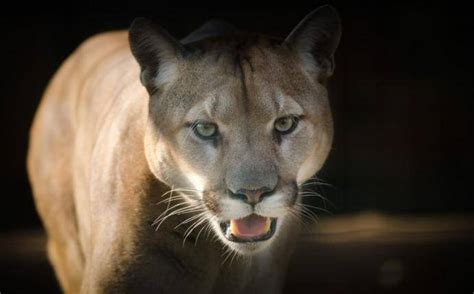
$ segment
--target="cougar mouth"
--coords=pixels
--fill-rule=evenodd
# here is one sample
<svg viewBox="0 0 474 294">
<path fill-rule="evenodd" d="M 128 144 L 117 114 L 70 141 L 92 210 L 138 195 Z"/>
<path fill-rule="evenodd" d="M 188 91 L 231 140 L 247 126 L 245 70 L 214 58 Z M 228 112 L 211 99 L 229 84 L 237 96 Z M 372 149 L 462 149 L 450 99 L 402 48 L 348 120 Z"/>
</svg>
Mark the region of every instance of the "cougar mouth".
<svg viewBox="0 0 474 294">
<path fill-rule="evenodd" d="M 277 219 L 275 218 L 266 217 L 254 214 L 248 216 L 240 219 L 232 219 L 232 220 L 220 223 L 221 229 L 226 239 L 230 241 L 239 243 L 254 242 L 264 241 L 270 239 L 274 235 L 276 227 Z"/>
</svg>

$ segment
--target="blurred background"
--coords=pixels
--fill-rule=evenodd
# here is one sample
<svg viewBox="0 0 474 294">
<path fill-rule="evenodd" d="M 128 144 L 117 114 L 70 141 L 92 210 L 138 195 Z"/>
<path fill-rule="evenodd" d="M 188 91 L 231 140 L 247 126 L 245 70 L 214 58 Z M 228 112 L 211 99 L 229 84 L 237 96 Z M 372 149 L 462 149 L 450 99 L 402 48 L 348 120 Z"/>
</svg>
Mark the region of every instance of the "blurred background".
<svg viewBox="0 0 474 294">
<path fill-rule="evenodd" d="M 308 230 L 291 264 L 286 289 L 286 293 L 472 293 L 474 289 L 474 207 L 471 174 L 473 159 L 473 98 L 472 15 L 468 8 L 454 3 L 382 1 L 372 3 L 355 1 L 329 1 L 339 11 L 343 24 L 343 35 L 336 57 L 336 72 L 329 85 L 330 98 L 335 121 L 335 141 L 330 157 L 318 177 L 327 185 L 319 185 L 316 190 L 329 200 L 315 199 L 311 204 L 331 212 L 313 211 L 320 216 L 319 226 Z M 100 32 L 127 28 L 135 16 L 146 16 L 153 19 L 177 38 L 181 38 L 210 18 L 225 19 L 242 29 L 283 37 L 309 12 L 327 1 L 259 2 L 249 3 L 165 1 L 134 1 L 127 4 L 98 2 L 64 3 L 15 3 L 1 11 L 0 132 L 3 163 L 1 170 L 2 194 L 0 221 L 0 293 L 54 293 L 59 291 L 45 256 L 43 232 L 32 199 L 25 166 L 29 127 L 42 93 L 51 77 L 66 57 L 86 38 Z"/>
</svg>

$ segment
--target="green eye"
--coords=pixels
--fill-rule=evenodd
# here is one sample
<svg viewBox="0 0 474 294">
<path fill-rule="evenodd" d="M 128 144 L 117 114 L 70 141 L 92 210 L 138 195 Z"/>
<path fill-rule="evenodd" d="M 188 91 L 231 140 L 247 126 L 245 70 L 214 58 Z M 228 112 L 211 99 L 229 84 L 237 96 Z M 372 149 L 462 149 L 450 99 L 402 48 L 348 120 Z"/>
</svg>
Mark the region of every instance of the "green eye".
<svg viewBox="0 0 474 294">
<path fill-rule="evenodd" d="M 283 135 L 285 135 L 291 133 L 295 129 L 298 124 L 299 120 L 299 118 L 294 116 L 286 116 L 288 117 L 283 117 L 276 120 L 274 126 L 275 130 L 279 133 Z"/>
<path fill-rule="evenodd" d="M 201 123 L 196 123 L 193 128 L 194 129 L 194 133 L 199 137 L 203 139 L 211 139 L 217 135 L 218 131 L 217 127 L 216 125 L 212 123 L 203 122 Z"/>
</svg>

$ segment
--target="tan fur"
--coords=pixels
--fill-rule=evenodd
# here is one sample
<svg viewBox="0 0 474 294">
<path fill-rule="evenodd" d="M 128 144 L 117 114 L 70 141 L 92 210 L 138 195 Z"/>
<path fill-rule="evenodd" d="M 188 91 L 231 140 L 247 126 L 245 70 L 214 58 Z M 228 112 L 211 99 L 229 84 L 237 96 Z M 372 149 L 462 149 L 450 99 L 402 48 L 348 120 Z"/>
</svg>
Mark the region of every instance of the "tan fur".
<svg viewBox="0 0 474 294">
<path fill-rule="evenodd" d="M 48 234 L 48 253 L 63 290 L 68 293 L 243 293 L 277 293 L 281 290 L 286 265 L 299 231 L 297 221 L 287 212 L 302 200 L 295 193 L 295 183 L 300 185 L 320 169 L 328 154 L 332 139 L 332 121 L 325 87 L 313 76 L 305 71 L 304 60 L 285 46 L 276 46 L 263 37 L 240 51 L 246 58 L 239 69 L 235 67 L 231 55 L 216 56 L 225 51 L 228 40 L 202 42 L 200 46 L 205 53 L 198 58 L 168 60 L 150 85 L 160 89 L 150 96 L 140 82 L 140 68 L 130 51 L 126 31 L 118 31 L 98 35 L 86 41 L 64 63 L 47 88 L 32 126 L 28 159 L 28 170 L 37 207 Z M 226 191 L 233 185 L 259 185 L 263 181 L 276 184 L 276 193 L 255 206 L 255 213 L 279 218 L 277 234 L 270 240 L 255 244 L 234 244 L 221 237 L 217 221 L 246 216 L 250 208 L 229 198 Z M 217 122 L 223 138 L 218 148 L 199 141 L 184 123 L 203 118 Z M 196 202 L 206 217 L 195 230 L 187 231 L 192 222 L 176 227 L 194 214 L 175 215 L 161 223 L 157 231 L 153 223 L 158 216 L 168 213 L 169 204 L 191 205 Z M 304 115 L 297 133 L 277 144 L 272 134 L 273 122 L 279 117 L 298 111 Z M 164 202 L 162 196 L 171 197 L 170 187 L 192 189 Z M 196 240 L 205 227 L 210 235 Z"/>
</svg>

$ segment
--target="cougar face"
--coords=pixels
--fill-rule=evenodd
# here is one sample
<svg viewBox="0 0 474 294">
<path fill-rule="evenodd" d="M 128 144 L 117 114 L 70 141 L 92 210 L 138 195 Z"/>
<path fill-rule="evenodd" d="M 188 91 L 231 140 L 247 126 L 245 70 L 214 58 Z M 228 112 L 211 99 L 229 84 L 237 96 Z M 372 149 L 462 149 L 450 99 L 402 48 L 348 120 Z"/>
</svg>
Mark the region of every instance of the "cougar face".
<svg viewBox="0 0 474 294">
<path fill-rule="evenodd" d="M 232 249 L 244 254 L 258 251 L 273 243 L 287 229 L 290 218 L 298 215 L 301 200 L 298 193 L 300 186 L 320 169 L 327 157 L 332 143 L 332 121 L 326 89 L 324 83 L 334 70 L 333 55 L 339 41 L 340 31 L 339 19 L 333 9 L 327 7 L 319 9 L 307 16 L 283 42 L 258 35 L 235 32 L 215 35 L 183 45 L 146 20 L 136 20 L 130 31 L 131 48 L 142 69 L 141 79 L 149 94 L 149 118 L 145 147 L 148 163 L 155 176 L 172 188 L 185 205 L 180 207 L 182 213 L 190 213 L 191 226 L 211 226 L 218 237 Z"/>
</svg>

